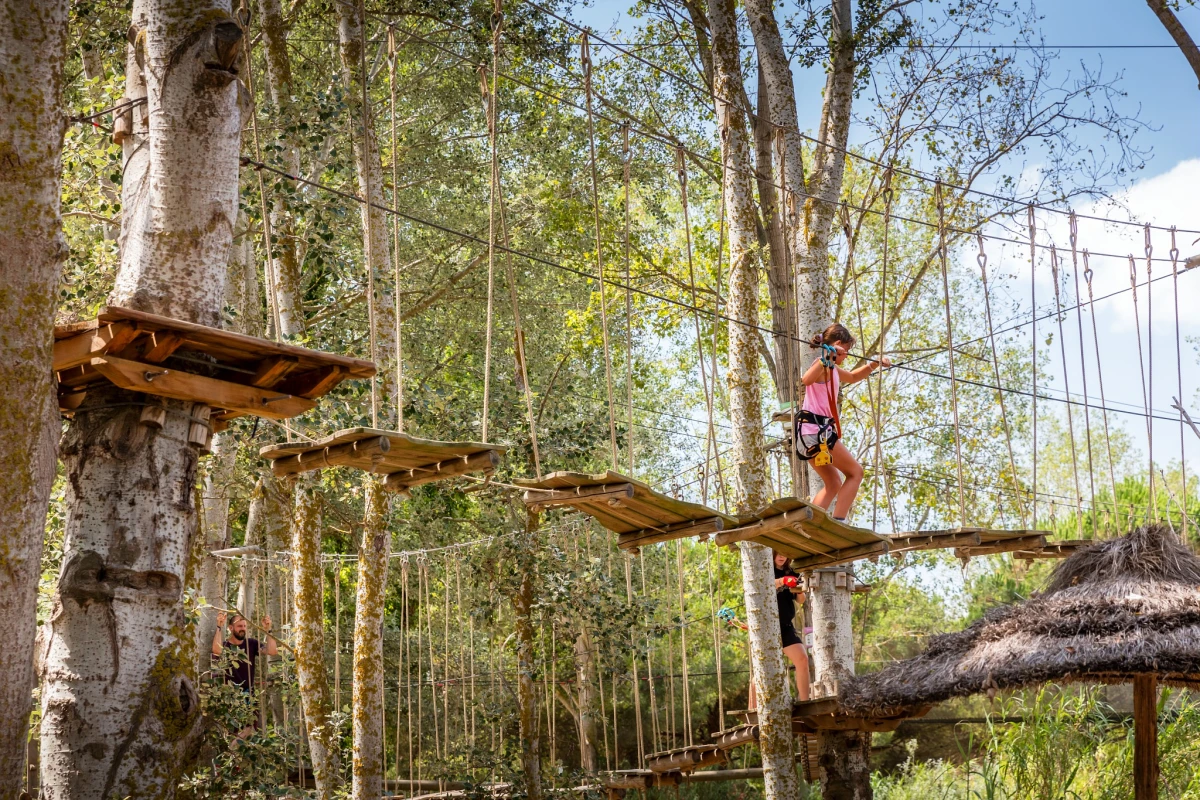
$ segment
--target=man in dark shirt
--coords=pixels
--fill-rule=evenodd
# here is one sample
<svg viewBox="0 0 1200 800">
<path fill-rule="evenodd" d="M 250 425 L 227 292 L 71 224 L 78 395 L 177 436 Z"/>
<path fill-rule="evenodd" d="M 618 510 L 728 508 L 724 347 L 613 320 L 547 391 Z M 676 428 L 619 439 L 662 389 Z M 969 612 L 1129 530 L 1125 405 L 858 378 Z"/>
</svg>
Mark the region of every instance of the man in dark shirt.
<svg viewBox="0 0 1200 800">
<path fill-rule="evenodd" d="M 269 616 L 264 616 L 260 625 L 266 634 L 265 646 L 257 639 L 247 637 L 248 623 L 245 617 L 235 613 L 230 622 L 228 638 L 222 641 L 222 632 L 227 615 L 223 612 L 219 612 L 217 618 L 217 628 L 212 643 L 212 656 L 221 656 L 225 646 L 235 648 L 240 652 L 233 654 L 233 665 L 226 673 L 225 682 L 237 685 L 252 696 L 255 690 L 255 676 L 257 660 L 260 652 L 272 656 L 277 655 L 277 647 L 275 639 L 270 635 L 271 623 Z"/>
</svg>

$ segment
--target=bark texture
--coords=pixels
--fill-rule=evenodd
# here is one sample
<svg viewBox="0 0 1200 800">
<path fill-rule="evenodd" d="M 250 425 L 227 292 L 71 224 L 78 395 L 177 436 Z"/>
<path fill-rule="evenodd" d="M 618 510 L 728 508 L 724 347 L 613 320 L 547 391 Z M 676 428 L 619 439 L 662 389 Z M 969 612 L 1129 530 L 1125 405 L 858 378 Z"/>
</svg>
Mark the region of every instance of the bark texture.
<svg viewBox="0 0 1200 800">
<path fill-rule="evenodd" d="M 389 502 L 378 479 L 368 475 L 365 482 L 366 504 L 363 531 L 359 549 L 353 660 L 353 734 L 352 797 L 356 800 L 377 800 L 383 793 L 383 706 L 384 676 L 382 632 L 391 540 L 387 527 Z"/>
<path fill-rule="evenodd" d="M 1200 81 L 1200 49 L 1177 16 L 1171 3 L 1166 0 L 1146 0 L 1147 4 L 1173 39 L 1187 60 L 1198 81 Z"/>
<path fill-rule="evenodd" d="M 212 452 L 203 484 L 203 523 L 198 588 L 204 601 L 196 627 L 196 647 L 198 672 L 207 670 L 211 662 L 211 643 L 215 633 L 217 608 L 225 608 L 229 561 L 207 555 L 211 551 L 229 546 L 229 494 L 233 481 L 237 450 L 236 441 L 228 434 L 214 435 Z"/>
<path fill-rule="evenodd" d="M 192 682 L 194 671 L 193 639 L 185 626 L 182 591 L 189 581 L 198 520 L 194 494 L 198 453 L 185 442 L 195 409 L 191 402 L 167 401 L 166 423 L 158 431 L 138 423 L 144 396 L 112 389 L 92 391 L 64 435 L 63 453 L 68 483 L 63 565 L 53 609 L 45 661 L 42 738 L 44 796 L 50 798 L 171 797 L 198 740 L 200 710 Z M 241 119 L 235 70 L 243 33 L 229 14 L 229 3 L 136 0 L 126 72 L 129 98 L 146 97 L 146 104 L 133 112 L 133 132 L 126 138 L 120 266 L 109 303 L 208 325 L 218 325 L 236 210 Z"/>
<path fill-rule="evenodd" d="M 319 498 L 316 493 L 313 472 L 296 477 L 292 548 L 293 595 L 294 599 L 293 634 L 297 677 L 318 800 L 332 800 L 341 782 L 337 731 L 331 722 L 332 706 L 324 653 L 324 629 L 323 572 L 320 560 L 322 523 Z"/>
<path fill-rule="evenodd" d="M 0 0 L 5 32 L 0 38 L 0 254 L 0 384 L 7 400 L 0 416 L 0 467 L 5 477 L 0 487 L 0 618 L 4 621 L 4 647 L 0 649 L 0 671 L 5 678 L 0 688 L 0 798 L 15 798 L 22 791 L 29 715 L 32 703 L 37 595 L 45 518 L 56 466 L 56 440 L 60 431 L 52 372 L 52 334 L 61 262 L 66 254 L 60 211 L 61 151 L 66 122 L 62 102 L 68 4 L 65 0 Z"/>
<path fill-rule="evenodd" d="M 727 312 L 733 320 L 729 327 L 729 366 L 728 377 L 738 509 L 744 513 L 764 507 L 769 500 L 770 487 L 762 425 L 758 338 L 759 259 L 749 138 L 744 110 L 731 100 L 741 96 L 742 76 L 733 0 L 710 0 L 708 14 L 712 38 L 713 90 L 721 139 L 725 179 L 724 192 L 729 223 L 730 267 Z M 787 673 L 783 661 L 769 549 L 753 543 L 739 543 L 752 664 L 757 688 L 765 796 L 771 800 L 797 797 L 799 789 L 792 750 L 791 707 Z"/>
<path fill-rule="evenodd" d="M 576 703 L 580 742 L 581 764 L 582 769 L 587 772 L 595 772 L 598 768 L 598 762 L 596 744 L 596 720 L 598 712 L 598 703 L 596 683 L 593 677 L 594 669 L 592 654 L 592 640 L 586 630 L 581 630 L 574 644 L 574 650 L 576 671 L 577 697 Z"/>
<path fill-rule="evenodd" d="M 537 714 L 537 688 L 534 682 L 535 665 L 534 630 L 532 621 L 533 591 L 533 574 L 526 568 L 513 602 L 517 643 L 517 681 L 519 736 L 526 795 L 529 800 L 543 800 L 540 766 L 540 743 Z"/>
<path fill-rule="evenodd" d="M 855 666 L 851 620 L 851 602 L 852 576 L 843 571 L 844 582 L 838 587 L 838 570 L 816 571 L 817 585 L 808 592 L 813 615 L 814 639 L 813 658 L 816 682 L 813 687 L 813 697 L 836 695 L 838 682 L 854 675 Z M 872 797 L 869 757 L 871 736 L 868 732 L 828 730 L 818 733 L 818 761 L 820 766 L 822 797 L 828 800 L 867 800 Z"/>
</svg>

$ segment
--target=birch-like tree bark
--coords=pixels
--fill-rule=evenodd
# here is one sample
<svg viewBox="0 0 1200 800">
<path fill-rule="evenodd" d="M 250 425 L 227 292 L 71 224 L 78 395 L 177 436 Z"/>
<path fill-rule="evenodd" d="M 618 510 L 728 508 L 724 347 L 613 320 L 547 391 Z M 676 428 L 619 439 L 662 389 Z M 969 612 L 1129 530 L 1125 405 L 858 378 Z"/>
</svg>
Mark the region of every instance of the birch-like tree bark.
<svg viewBox="0 0 1200 800">
<path fill-rule="evenodd" d="M 855 665 L 851 613 L 852 576 L 842 570 L 843 584 L 838 586 L 838 569 L 814 571 L 817 586 L 810 588 L 809 596 L 813 613 L 814 641 L 813 657 L 816 681 L 813 690 L 813 697 L 836 695 L 838 682 L 855 675 Z M 818 739 L 818 762 L 820 766 L 822 799 L 827 800 L 869 800 L 872 796 L 869 758 L 871 734 L 867 732 L 830 730 L 820 732 Z"/>
<path fill-rule="evenodd" d="M 313 473 L 305 473 L 295 479 L 294 515 L 292 530 L 294 616 L 293 621 L 293 644 L 299 690 L 318 800 L 331 800 L 339 787 L 341 775 L 337 732 L 332 722 L 332 704 L 324 651 L 324 629 L 323 574 L 320 561 L 322 518 Z"/>
<path fill-rule="evenodd" d="M 265 609 L 260 609 L 258 605 L 259 593 L 267 578 L 257 566 L 243 562 L 236 600 L 236 608 L 244 615 L 253 620 L 258 620 Z M 252 491 L 248 508 L 244 542 L 245 546 L 260 546 L 266 555 L 272 552 L 263 546 L 263 535 L 262 530 L 265 526 L 266 501 L 263 483 L 260 478 Z M 280 618 L 269 611 L 273 621 Z"/>
<path fill-rule="evenodd" d="M 195 492 L 198 452 L 187 443 L 193 403 L 170 400 L 161 430 L 139 423 L 145 396 L 109 387 L 91 391 L 64 435 L 62 450 L 68 481 L 63 564 L 52 612 L 44 669 L 42 744 L 45 798 L 171 797 L 198 739 L 200 710 L 193 684 L 195 660 L 182 602 L 197 530 Z M 174 0 L 135 0 L 126 69 L 128 97 L 147 100 L 133 112 L 133 133 L 125 138 L 121 260 L 109 304 L 217 326 L 224 298 L 225 271 L 237 208 L 241 118 L 235 72 L 244 35 L 224 2 L 179 3 Z"/>
<path fill-rule="evenodd" d="M 598 767 L 598 761 L 596 745 L 596 719 L 598 712 L 598 703 L 592 653 L 593 648 L 591 638 L 586 630 L 580 630 L 573 647 L 575 656 L 577 697 L 576 703 L 580 742 L 581 768 L 586 772 L 595 772 Z"/>
<path fill-rule="evenodd" d="M 56 443 L 60 429 L 51 367 L 54 319 L 61 262 L 66 254 L 60 213 L 61 153 L 66 121 L 62 98 L 68 7 L 66 0 L 0 0 L 6 33 L 0 39 L 0 199 L 0 285 L 0 384 L 7 400 L 0 416 L 0 467 L 5 477 L 0 484 L 0 613 L 5 644 L 0 653 L 0 787 L 0 797 L 15 798 L 22 792 L 29 715 L 32 704 L 37 595 L 46 514 L 57 462 Z"/>
<path fill-rule="evenodd" d="M 532 566 L 525 563 L 517 593 L 513 599 L 514 621 L 517 637 L 517 662 L 518 730 L 525 784 L 525 796 L 531 800 L 543 800 L 540 766 L 540 738 L 538 734 L 537 695 L 534 679 L 535 668 L 534 629 L 532 621 L 533 595 L 533 581 Z M 534 521 L 529 530 L 537 528 Z"/>
<path fill-rule="evenodd" d="M 389 496 L 385 494 L 378 479 L 367 474 L 365 481 L 365 516 L 358 556 L 358 580 L 355 617 L 353 663 L 353 727 L 352 798 L 356 800 L 376 800 L 382 795 L 383 763 L 383 703 L 384 681 L 383 654 L 383 622 L 391 540 L 387 525 L 389 514 Z"/>
<path fill-rule="evenodd" d="M 725 178 L 724 197 L 728 215 L 730 250 L 730 268 L 727 313 L 732 317 L 729 327 L 729 361 L 728 378 L 738 510 L 744 512 L 758 510 L 770 501 L 770 487 L 763 433 L 757 328 L 759 293 L 754 180 L 745 112 L 734 99 L 741 97 L 742 75 L 734 4 L 732 0 L 709 0 L 708 14 L 712 39 L 713 87 Z M 769 548 L 744 541 L 739 544 L 748 623 L 751 659 L 757 690 L 765 795 L 769 800 L 797 798 L 799 789 L 792 749 L 791 702 L 782 650 Z"/>
</svg>

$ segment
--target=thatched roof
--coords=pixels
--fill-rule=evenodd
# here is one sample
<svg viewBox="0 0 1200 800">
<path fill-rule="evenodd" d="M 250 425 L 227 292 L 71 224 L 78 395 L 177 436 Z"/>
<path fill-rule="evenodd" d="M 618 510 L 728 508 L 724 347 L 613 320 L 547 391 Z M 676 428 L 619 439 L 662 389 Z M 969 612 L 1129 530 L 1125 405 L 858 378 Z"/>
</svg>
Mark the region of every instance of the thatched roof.
<svg viewBox="0 0 1200 800">
<path fill-rule="evenodd" d="M 1200 687 L 1200 561 L 1165 525 L 1142 527 L 1121 538 L 1102 541 L 1078 551 L 1056 567 L 1045 590 L 1025 602 L 995 608 L 963 631 L 935 636 L 922 654 L 840 684 L 839 695 L 843 706 L 853 713 L 872 716 L 982 692 L 1017 688 L 1050 682 L 1126 683 L 1136 674 L 1155 674 L 1165 683 Z"/>
</svg>

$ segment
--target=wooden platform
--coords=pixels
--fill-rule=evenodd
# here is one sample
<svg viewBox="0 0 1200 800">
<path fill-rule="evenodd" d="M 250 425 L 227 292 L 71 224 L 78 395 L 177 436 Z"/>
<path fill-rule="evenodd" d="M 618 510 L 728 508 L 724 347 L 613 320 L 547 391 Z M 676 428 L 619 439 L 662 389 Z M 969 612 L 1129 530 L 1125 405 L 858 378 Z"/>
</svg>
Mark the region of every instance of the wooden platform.
<svg viewBox="0 0 1200 800">
<path fill-rule="evenodd" d="M 850 713 L 840 704 L 836 695 L 798 702 L 793 705 L 792 718 L 793 731 L 798 734 L 802 733 L 815 734 L 821 730 L 856 730 L 870 732 L 888 732 L 896 729 L 904 720 L 923 717 L 933 706 L 928 706 L 896 716 L 883 715 L 865 716 Z M 728 711 L 728 715 L 741 717 L 745 725 L 756 726 L 758 722 L 757 711 Z"/>
<path fill-rule="evenodd" d="M 970 527 L 960 527 L 951 529 L 905 532 L 894 534 L 886 534 L 892 553 L 932 549 L 953 549 L 956 557 L 965 558 L 1039 547 L 1044 543 L 1047 532 L 1022 529 L 1013 530 Z"/>
<path fill-rule="evenodd" d="M 105 382 L 151 395 L 203 403 L 213 409 L 213 430 L 219 430 L 235 417 L 249 415 L 278 419 L 293 417 L 316 406 L 316 400 L 347 378 L 368 378 L 375 374 L 375 366 L 368 361 L 329 354 L 119 307 L 105 307 L 96 319 L 56 328 L 52 363 L 57 377 L 60 410 L 69 413 L 80 406 L 88 390 Z"/>
<path fill-rule="evenodd" d="M 704 744 L 680 748 L 646 755 L 645 762 L 648 769 L 653 773 L 686 772 L 726 762 L 727 757 L 724 751 L 714 744 Z"/>
<path fill-rule="evenodd" d="M 642 546 L 692 536 L 706 537 L 738 524 L 735 518 L 699 504 L 678 500 L 656 491 L 643 483 L 611 471 L 599 474 L 556 472 L 540 480 L 520 479 L 513 482 L 526 489 L 523 499 L 529 508 L 537 510 L 555 507 L 568 506 L 591 516 L 607 529 L 618 534 L 618 547 L 634 550 Z"/>
<path fill-rule="evenodd" d="M 1014 557 L 1023 560 L 1066 558 L 1073 554 L 1080 549 L 1093 544 L 1095 540 L 1061 540 L 1057 541 L 1048 541 L 1038 548 L 1023 549 L 1014 551 Z"/>
<path fill-rule="evenodd" d="M 821 508 L 796 498 L 782 498 L 754 514 L 740 518 L 737 527 L 717 535 L 717 543 L 723 545 L 749 540 L 771 547 L 792 557 L 794 569 L 803 570 L 836 565 L 887 553 L 889 548 L 887 540 L 871 531 L 835 521 Z"/>
<path fill-rule="evenodd" d="M 360 427 L 339 431 L 317 442 L 277 444 L 260 449 L 260 456 L 272 462 L 272 472 L 277 476 L 286 476 L 329 467 L 346 466 L 386 476 L 383 486 L 390 491 L 402 492 L 427 483 L 473 472 L 491 472 L 499 465 L 501 454 L 507 449 L 497 445 L 472 442 L 446 442 L 420 439 L 402 433 Z"/>
</svg>

